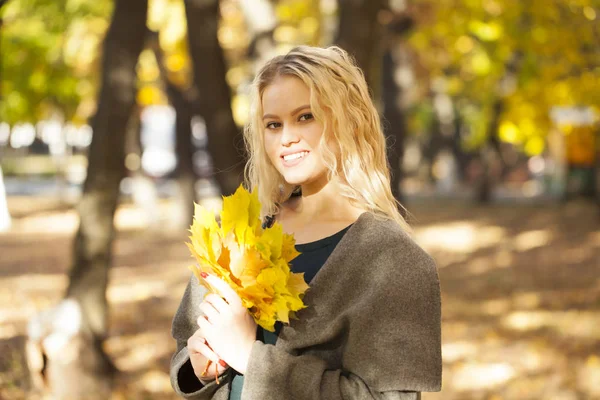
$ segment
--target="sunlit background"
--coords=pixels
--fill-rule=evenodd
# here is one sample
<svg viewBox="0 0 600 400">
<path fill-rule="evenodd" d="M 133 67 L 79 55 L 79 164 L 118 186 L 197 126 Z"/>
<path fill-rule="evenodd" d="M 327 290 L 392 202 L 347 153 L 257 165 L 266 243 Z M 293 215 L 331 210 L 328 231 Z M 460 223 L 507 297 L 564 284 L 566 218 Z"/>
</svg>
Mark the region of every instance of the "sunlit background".
<svg viewBox="0 0 600 400">
<path fill-rule="evenodd" d="M 106 75 L 112 86 L 102 81 L 103 57 L 113 49 L 103 44 L 117 6 L 109 0 L 2 0 L 0 16 L 0 399 L 42 399 L 39 383 L 31 374 L 25 350 L 30 319 L 61 301 L 68 286 L 90 149 L 98 123 L 93 116 L 118 121 L 118 110 L 99 113 L 103 84 L 113 90 L 129 80 L 134 98 L 128 130 L 103 130 L 100 134 L 124 137 L 123 176 L 117 181 L 119 200 L 113 223 L 117 229 L 108 288 L 109 324 L 104 349 L 118 368 L 114 399 L 175 399 L 168 378 L 169 359 L 174 350 L 169 326 L 188 279 L 191 260 L 185 244 L 192 200 L 215 210 L 220 209 L 220 161 L 242 150 L 239 142 L 215 150 L 209 143 L 215 124 L 205 111 L 223 99 L 210 82 L 225 81 L 231 96 L 225 102 L 234 125 L 241 129 L 249 113 L 248 88 L 257 69 L 267 59 L 301 44 L 347 46 L 365 71 L 376 103 L 384 118 L 396 194 L 406 204 L 416 241 L 433 255 L 438 264 L 443 298 L 443 392 L 423 395 L 423 399 L 600 399 L 600 30 L 600 0 L 359 0 L 216 0 L 199 13 L 185 12 L 192 0 L 149 0 L 143 42 L 133 74 L 118 68 Z M 188 24 L 201 34 L 207 21 L 218 21 L 216 51 L 204 37 L 188 38 Z M 137 34 L 133 24 L 114 37 L 125 42 Z M 187 144 L 177 146 L 182 115 L 188 134 Z M 369 32 L 367 42 L 352 32 Z M 127 94 L 115 92 L 113 99 L 126 99 Z M 223 54 L 223 68 L 215 54 Z"/>
</svg>

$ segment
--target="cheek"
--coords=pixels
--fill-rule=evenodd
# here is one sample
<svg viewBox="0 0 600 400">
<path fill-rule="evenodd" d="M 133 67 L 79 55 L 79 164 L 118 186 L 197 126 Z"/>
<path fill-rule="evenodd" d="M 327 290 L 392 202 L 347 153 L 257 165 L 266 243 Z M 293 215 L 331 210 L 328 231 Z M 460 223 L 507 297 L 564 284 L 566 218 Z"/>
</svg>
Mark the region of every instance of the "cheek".
<svg viewBox="0 0 600 400">
<path fill-rule="evenodd" d="M 314 126 L 316 127 L 312 127 L 306 138 L 309 143 L 310 147 L 314 150 L 312 151 L 318 151 L 320 148 L 321 141 L 324 135 L 323 128 L 322 126 Z"/>
<path fill-rule="evenodd" d="M 317 124 L 311 124 L 307 126 L 300 127 L 299 131 L 298 136 L 300 136 L 304 145 L 307 145 L 314 151 L 318 145 L 321 135 L 320 130 Z"/>
<path fill-rule="evenodd" d="M 269 159 L 273 164 L 278 156 L 277 153 L 277 145 L 276 141 L 273 137 L 269 135 L 265 135 L 263 141 L 264 149 Z"/>
</svg>

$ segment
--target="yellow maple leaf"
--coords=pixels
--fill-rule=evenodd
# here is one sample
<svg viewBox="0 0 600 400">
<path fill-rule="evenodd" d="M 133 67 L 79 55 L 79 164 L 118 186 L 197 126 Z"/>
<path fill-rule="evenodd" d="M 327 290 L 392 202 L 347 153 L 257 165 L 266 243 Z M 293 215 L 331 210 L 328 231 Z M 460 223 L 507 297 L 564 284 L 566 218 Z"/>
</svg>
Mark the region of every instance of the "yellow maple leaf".
<svg viewBox="0 0 600 400">
<path fill-rule="evenodd" d="M 293 236 L 288 234 L 283 234 L 282 245 L 282 258 L 288 263 L 295 258 L 300 254 L 295 247 L 295 240 Z"/>
<path fill-rule="evenodd" d="M 260 238 L 260 245 L 262 245 L 258 248 L 263 250 L 265 257 L 273 262 L 281 257 L 281 249 L 283 241 L 283 233 L 281 224 L 275 223 L 272 227 L 264 231 Z"/>
<path fill-rule="evenodd" d="M 305 281 L 304 277 L 304 273 L 298 273 L 294 274 L 291 274 L 288 281 L 288 287 L 292 296 L 292 298 L 296 298 L 297 295 L 299 297 L 305 293 L 309 286 Z"/>
<path fill-rule="evenodd" d="M 210 290 L 215 291 L 200 276 L 201 272 L 211 273 L 222 279 L 234 289 L 242 300 L 244 307 L 248 308 L 258 325 L 273 332 L 276 320 L 289 324 L 289 317 L 304 307 L 302 298 L 308 287 L 301 274 L 291 272 L 289 262 L 301 253 L 296 251 L 294 237 L 284 233 L 281 224 L 276 223 L 270 228 L 262 229 L 260 218 L 260 205 L 256 191 L 251 193 L 240 186 L 233 195 L 224 197 L 220 227 L 213 214 L 199 205 L 195 206 L 194 220 L 190 229 L 190 243 L 186 244 L 199 264 L 190 268 L 202 284 Z"/>
</svg>

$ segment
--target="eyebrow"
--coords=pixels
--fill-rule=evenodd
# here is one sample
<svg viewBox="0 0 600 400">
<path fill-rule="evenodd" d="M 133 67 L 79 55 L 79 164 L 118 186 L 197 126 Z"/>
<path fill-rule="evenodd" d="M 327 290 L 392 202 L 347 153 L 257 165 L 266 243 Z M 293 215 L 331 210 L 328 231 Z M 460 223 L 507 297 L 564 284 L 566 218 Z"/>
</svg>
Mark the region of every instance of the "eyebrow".
<svg viewBox="0 0 600 400">
<path fill-rule="evenodd" d="M 300 111 L 306 108 L 310 108 L 310 105 L 303 105 L 293 110 L 290 115 L 294 115 Z M 277 116 L 272 114 L 265 114 L 263 117 L 263 119 L 272 118 L 277 118 Z"/>
</svg>

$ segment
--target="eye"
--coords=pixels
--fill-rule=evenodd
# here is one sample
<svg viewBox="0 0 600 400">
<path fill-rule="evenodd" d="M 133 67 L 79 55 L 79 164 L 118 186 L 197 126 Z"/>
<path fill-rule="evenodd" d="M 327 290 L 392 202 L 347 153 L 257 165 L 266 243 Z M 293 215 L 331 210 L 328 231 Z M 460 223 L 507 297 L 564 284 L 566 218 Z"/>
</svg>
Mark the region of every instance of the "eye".
<svg viewBox="0 0 600 400">
<path fill-rule="evenodd" d="M 276 129 L 280 127 L 282 125 L 278 122 L 270 122 L 266 124 L 266 129 Z"/>
<path fill-rule="evenodd" d="M 299 119 L 301 121 L 307 121 L 313 119 L 314 119 L 312 113 L 308 113 L 301 115 Z"/>
</svg>

